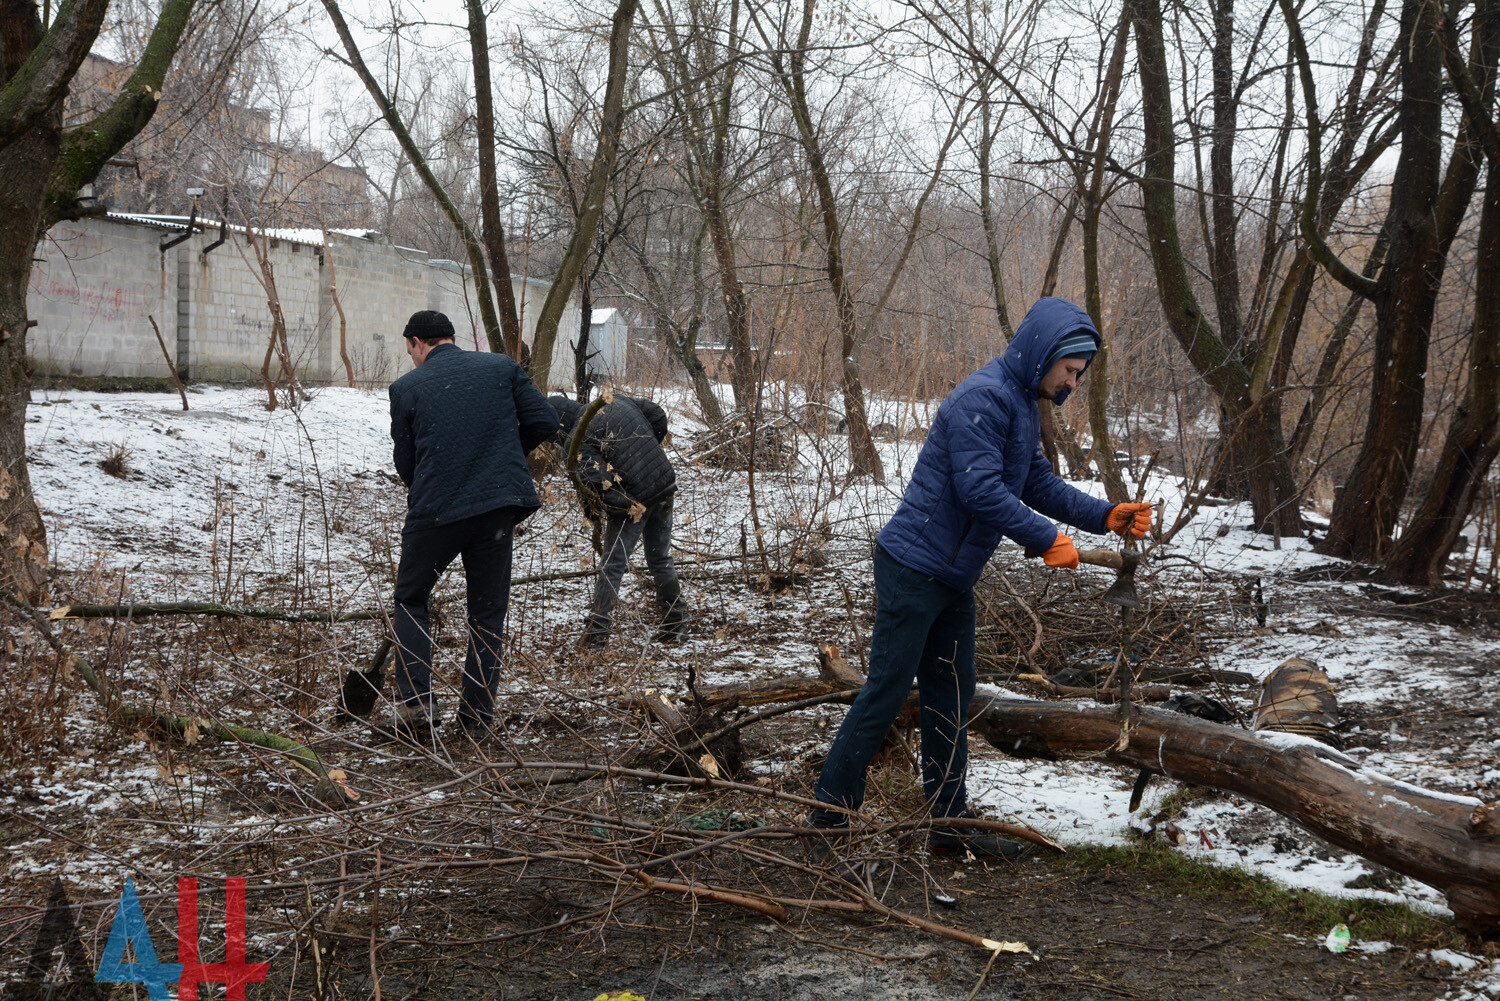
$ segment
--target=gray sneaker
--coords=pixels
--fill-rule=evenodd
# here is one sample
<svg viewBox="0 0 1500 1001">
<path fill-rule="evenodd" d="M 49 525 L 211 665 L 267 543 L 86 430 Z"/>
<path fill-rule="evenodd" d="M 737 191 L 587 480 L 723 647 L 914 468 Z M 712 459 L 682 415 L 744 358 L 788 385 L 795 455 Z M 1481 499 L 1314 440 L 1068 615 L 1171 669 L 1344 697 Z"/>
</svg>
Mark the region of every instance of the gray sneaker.
<svg viewBox="0 0 1500 1001">
<path fill-rule="evenodd" d="M 373 729 L 389 737 L 419 744 L 429 744 L 440 722 L 440 717 L 431 701 L 418 701 L 398 704 L 394 707 L 394 714 L 389 724 L 374 724 Z"/>
</svg>

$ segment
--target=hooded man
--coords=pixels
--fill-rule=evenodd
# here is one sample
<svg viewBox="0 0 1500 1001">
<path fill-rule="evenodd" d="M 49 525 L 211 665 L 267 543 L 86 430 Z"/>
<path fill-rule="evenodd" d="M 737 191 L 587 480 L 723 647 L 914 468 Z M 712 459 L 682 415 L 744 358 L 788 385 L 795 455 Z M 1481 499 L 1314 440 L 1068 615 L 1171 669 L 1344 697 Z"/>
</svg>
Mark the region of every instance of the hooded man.
<svg viewBox="0 0 1500 1001">
<path fill-rule="evenodd" d="M 601 568 L 580 645 L 599 648 L 607 642 L 612 612 L 631 551 L 643 540 L 646 560 L 654 583 L 662 622 L 655 638 L 666 643 L 680 639 L 686 626 L 687 612 L 670 552 L 673 501 L 676 488 L 675 472 L 661 444 L 669 431 L 665 411 L 651 400 L 617 394 L 591 418 L 580 446 L 577 469 L 595 505 L 585 513 L 593 520 L 603 520 Z M 560 417 L 559 442 L 566 450 L 584 410 L 584 404 L 556 394 L 548 399 Z"/>
<path fill-rule="evenodd" d="M 511 574 L 513 527 L 541 506 L 524 456 L 552 436 L 558 427 L 555 413 L 519 365 L 505 355 L 465 351 L 455 345 L 452 322 L 441 312 L 425 310 L 413 314 L 403 332 L 414 369 L 389 386 L 394 465 L 408 492 L 394 609 L 398 734 L 423 739 L 438 721 L 431 690 L 431 632 L 427 601 L 440 576 L 456 557 L 462 557 L 467 580 L 468 642 L 458 719 L 465 733 L 478 739 L 491 728 Z"/>
<path fill-rule="evenodd" d="M 820 802 L 857 811 L 864 799 L 866 769 L 916 681 L 919 690 L 923 788 L 935 821 L 927 842 L 934 853 L 1015 859 L 1023 846 L 975 828 L 941 825 L 941 819 L 971 817 L 966 797 L 967 717 L 974 689 L 975 609 L 973 588 L 1003 535 L 1055 568 L 1077 568 L 1079 555 L 1070 538 L 1055 529 L 1054 519 L 1098 535 L 1108 530 L 1139 537 L 1150 527 L 1150 504 L 1109 505 L 1058 479 L 1040 445 L 1039 399 L 1062 403 L 1083 374 L 1102 342 L 1085 310 L 1059 298 L 1042 298 L 1031 308 L 1004 354 L 969 376 L 941 404 L 897 511 L 877 537 L 873 573 L 878 599 L 869 655 L 869 676 L 843 721 L 822 769 L 815 794 Z M 848 830 L 845 813 L 814 810 L 808 824 L 822 833 L 808 844 L 818 861 L 833 861 L 833 847 Z"/>
</svg>

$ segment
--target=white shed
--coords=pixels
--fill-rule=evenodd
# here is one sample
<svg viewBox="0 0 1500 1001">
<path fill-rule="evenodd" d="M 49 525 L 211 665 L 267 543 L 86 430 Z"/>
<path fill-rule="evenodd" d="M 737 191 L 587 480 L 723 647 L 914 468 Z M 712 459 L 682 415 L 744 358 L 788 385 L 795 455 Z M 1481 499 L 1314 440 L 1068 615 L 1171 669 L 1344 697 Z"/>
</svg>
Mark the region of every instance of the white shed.
<svg viewBox="0 0 1500 1001">
<path fill-rule="evenodd" d="M 612 308 L 592 309 L 588 348 L 590 356 L 589 371 L 593 376 L 618 382 L 625 379 L 629 326 L 627 321 L 618 309 Z"/>
</svg>

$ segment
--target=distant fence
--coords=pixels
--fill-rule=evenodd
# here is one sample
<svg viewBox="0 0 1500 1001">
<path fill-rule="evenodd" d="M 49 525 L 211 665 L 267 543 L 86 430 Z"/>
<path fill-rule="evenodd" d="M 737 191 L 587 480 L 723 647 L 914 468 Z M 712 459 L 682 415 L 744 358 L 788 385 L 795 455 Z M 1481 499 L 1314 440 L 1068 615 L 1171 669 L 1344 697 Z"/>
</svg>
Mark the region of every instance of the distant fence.
<svg viewBox="0 0 1500 1001">
<path fill-rule="evenodd" d="M 186 220 L 113 214 L 55 225 L 39 246 L 28 292 L 28 315 L 38 323 L 28 334 L 28 354 L 34 370 L 47 376 L 165 378 L 171 375 L 148 318 L 155 318 L 180 376 L 203 381 L 257 381 L 270 339 L 272 321 L 259 263 L 243 232 L 231 227 L 222 246 L 216 221 L 165 252 L 160 247 L 186 230 Z M 463 348 L 487 350 L 469 267 L 431 257 L 424 251 L 391 245 L 377 234 L 329 231 L 326 246 L 318 230 L 272 231 L 265 234 L 269 260 L 299 378 L 312 382 L 344 382 L 346 375 L 339 348 L 340 320 L 333 289 L 345 316 L 345 344 L 357 382 L 368 385 L 387 383 L 410 368 L 401 334 L 407 316 L 420 309 L 438 309 L 451 317 Z M 573 369 L 572 345 L 580 325 L 576 300 L 564 312 L 553 357 L 554 383 L 570 387 Z M 512 283 L 528 343 L 550 283 L 513 276 Z"/>
</svg>

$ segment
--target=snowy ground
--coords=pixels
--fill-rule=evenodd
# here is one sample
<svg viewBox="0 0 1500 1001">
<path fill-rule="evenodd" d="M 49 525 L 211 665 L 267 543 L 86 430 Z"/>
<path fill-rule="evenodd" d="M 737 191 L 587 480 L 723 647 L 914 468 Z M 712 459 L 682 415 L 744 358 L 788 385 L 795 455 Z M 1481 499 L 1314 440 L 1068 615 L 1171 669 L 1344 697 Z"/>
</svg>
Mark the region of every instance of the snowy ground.
<svg viewBox="0 0 1500 1001">
<path fill-rule="evenodd" d="M 268 413 L 258 390 L 205 387 L 190 394 L 191 411 L 164 394 L 37 393 L 29 412 L 27 434 L 33 484 L 47 522 L 53 563 L 67 573 L 91 576 L 133 600 L 198 599 L 303 607 L 374 608 L 386 602 L 404 499 L 391 470 L 385 393 L 322 388 L 302 407 Z M 1499 672 L 1493 671 L 1497 643 L 1491 632 L 1375 615 L 1341 617 L 1340 608 L 1364 598 L 1357 585 L 1295 580 L 1292 574 L 1329 563 L 1299 540 L 1271 541 L 1244 530 L 1249 511 L 1233 505 L 1204 509 L 1168 548 L 1187 578 L 1225 581 L 1261 577 L 1270 609 L 1266 628 L 1246 624 L 1210 665 L 1263 675 L 1292 655 L 1315 660 L 1335 684 L 1341 705 L 1364 714 L 1354 753 L 1368 768 L 1451 794 L 1494 800 L 1500 795 Z M 686 649 L 708 665 L 703 684 L 812 671 L 819 643 L 857 644 L 844 597 L 838 586 L 793 589 L 771 599 L 743 587 L 739 557 L 742 537 L 755 542 L 747 475 L 682 462 L 697 428 L 681 394 L 653 392 L 672 409 L 680 478 L 675 535 L 689 594 L 703 624 Z M 921 441 L 899 435 L 930 421 L 930 406 L 891 402 L 872 408 L 871 424 L 889 421 L 898 432 L 880 443 L 889 484 L 843 483 L 842 437 L 798 436 L 800 468 L 756 475 L 756 516 L 772 556 L 818 547 L 828 558 L 822 573 L 849 589 L 854 607 L 865 611 L 871 601 L 869 541 L 896 505 Z M 1181 850 L 1220 864 L 1250 866 L 1289 886 L 1395 901 L 1442 912 L 1438 892 L 1318 843 L 1264 808 L 1222 797 L 1192 804 L 1180 826 L 1194 835 Z M 1066 843 L 1119 842 L 1127 836 L 1131 773 L 1088 763 L 1017 762 L 975 742 L 971 789 L 994 816 L 1012 816 Z M 593 556 L 561 477 L 551 478 L 543 507 L 517 541 L 510 642 L 524 661 L 529 645 L 550 648 L 577 628 L 589 579 L 525 583 L 526 578 L 593 568 Z M 180 794 L 185 780 L 130 756 L 129 744 L 115 761 L 61 761 L 52 773 L 0 784 L 0 805 L 26 803 L 29 816 L 83 805 L 94 811 Z M 73 852 L 67 878 L 103 890 L 130 867 L 129 853 Z M 1424 701 L 1435 690 L 1477 711 L 1446 722 L 1441 742 L 1425 739 Z M 0 883 L 51 868 L 51 857 L 15 844 L 0 864 Z M 616 649 L 623 658 L 637 654 L 648 617 L 625 601 Z M 1500 997 L 1500 966 L 1480 964 L 1452 997 Z M 1168 525 L 1181 501 L 1179 483 L 1155 474 L 1144 495 L 1163 502 Z M 1152 813 L 1174 786 L 1158 779 L 1134 821 Z M 794 761 L 826 745 L 826 731 L 784 754 Z M 545 662 L 516 677 L 515 686 L 545 684 Z M 124 479 L 101 467 L 111 453 L 125 455 Z M 751 771 L 776 770 L 777 761 L 759 761 Z M 1005 548 L 998 561 L 1021 558 Z"/>
</svg>

